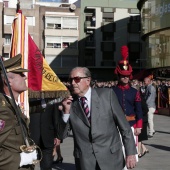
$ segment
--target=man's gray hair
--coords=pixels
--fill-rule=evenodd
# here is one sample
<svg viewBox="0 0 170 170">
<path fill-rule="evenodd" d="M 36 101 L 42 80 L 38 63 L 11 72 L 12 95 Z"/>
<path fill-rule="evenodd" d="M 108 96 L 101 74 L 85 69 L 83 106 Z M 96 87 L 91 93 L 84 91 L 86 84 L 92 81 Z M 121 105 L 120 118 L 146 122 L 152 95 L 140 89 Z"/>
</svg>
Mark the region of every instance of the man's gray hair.
<svg viewBox="0 0 170 170">
<path fill-rule="evenodd" d="M 91 77 L 91 73 L 89 69 L 86 67 L 76 67 L 72 69 L 70 73 L 70 75 L 73 71 L 78 70 L 82 70 L 85 76 L 90 77 Z"/>
</svg>

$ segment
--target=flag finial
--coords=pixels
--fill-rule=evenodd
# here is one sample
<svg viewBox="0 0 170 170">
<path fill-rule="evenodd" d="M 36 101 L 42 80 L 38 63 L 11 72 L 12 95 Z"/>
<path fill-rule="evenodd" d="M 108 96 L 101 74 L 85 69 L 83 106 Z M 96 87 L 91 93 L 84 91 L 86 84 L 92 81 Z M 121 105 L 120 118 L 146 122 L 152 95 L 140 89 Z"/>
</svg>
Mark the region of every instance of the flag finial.
<svg viewBox="0 0 170 170">
<path fill-rule="evenodd" d="M 17 5 L 16 13 L 21 13 L 22 15 L 22 10 L 20 8 L 20 0 L 17 0 L 17 4 L 16 7 Z"/>
<path fill-rule="evenodd" d="M 20 0 L 17 0 L 17 6 L 16 4 L 17 7 L 17 11 L 16 9 L 17 13 L 20 9 Z"/>
</svg>

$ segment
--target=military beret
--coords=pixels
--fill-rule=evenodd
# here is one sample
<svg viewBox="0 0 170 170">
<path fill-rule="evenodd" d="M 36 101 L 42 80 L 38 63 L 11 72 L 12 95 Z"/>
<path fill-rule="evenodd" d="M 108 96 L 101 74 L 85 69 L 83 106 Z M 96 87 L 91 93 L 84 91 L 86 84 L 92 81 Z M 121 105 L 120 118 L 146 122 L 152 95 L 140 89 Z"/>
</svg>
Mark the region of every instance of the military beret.
<svg viewBox="0 0 170 170">
<path fill-rule="evenodd" d="M 17 55 L 3 62 L 4 63 L 4 67 L 5 67 L 7 73 L 9 72 L 18 73 L 27 72 L 30 70 L 26 69 L 25 69 L 21 67 L 21 63 L 22 55 L 20 54 Z M 2 70 L 0 67 L 0 72 Z"/>
</svg>

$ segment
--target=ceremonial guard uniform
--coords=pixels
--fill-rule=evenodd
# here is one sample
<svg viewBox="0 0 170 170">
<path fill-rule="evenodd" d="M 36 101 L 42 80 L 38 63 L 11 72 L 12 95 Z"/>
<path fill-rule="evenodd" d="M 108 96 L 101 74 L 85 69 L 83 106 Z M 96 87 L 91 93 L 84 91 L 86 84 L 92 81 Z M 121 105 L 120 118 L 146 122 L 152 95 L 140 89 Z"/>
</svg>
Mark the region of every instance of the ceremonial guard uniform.
<svg viewBox="0 0 170 170">
<path fill-rule="evenodd" d="M 113 87 L 113 89 L 117 96 L 120 104 L 122 107 L 122 108 L 124 111 L 126 118 L 129 123 L 131 127 L 138 128 L 142 128 L 142 115 L 143 115 L 141 111 L 141 100 L 139 92 L 134 88 L 129 85 L 125 88 L 123 86 L 119 85 L 115 87 Z"/>
<path fill-rule="evenodd" d="M 127 120 L 130 124 L 131 127 L 138 128 L 142 128 L 142 115 L 141 101 L 140 92 L 136 89 L 130 86 L 129 79 L 132 79 L 132 71 L 133 71 L 131 66 L 128 62 L 127 60 L 128 54 L 128 47 L 126 46 L 122 46 L 121 50 L 121 54 L 123 58 L 123 60 L 119 61 L 119 62 L 115 70 L 115 74 L 119 75 L 118 76 L 119 81 L 117 86 L 115 87 L 113 87 L 113 89 L 117 96 L 120 104 L 122 108 L 123 109 Z M 127 79 L 128 80 L 123 80 L 123 79 Z"/>
<path fill-rule="evenodd" d="M 0 170 L 26 170 L 34 168 L 32 167 L 32 163 L 35 159 L 33 158 L 34 154 L 36 157 L 36 152 L 32 153 L 23 153 L 20 148 L 21 145 L 25 145 L 25 140 L 24 142 L 23 134 L 21 128 L 21 124 L 26 136 L 28 136 L 28 130 L 26 122 L 26 118 L 24 114 L 22 114 L 20 108 L 17 109 L 19 113 L 18 113 L 20 117 L 21 122 L 20 124 L 17 118 L 14 103 L 17 99 L 15 98 L 13 102 L 13 100 L 10 96 L 9 90 L 6 84 L 6 80 L 3 72 L 0 67 L 0 123 Z M 8 60 L 4 61 L 4 68 L 6 69 L 8 79 L 10 79 L 10 84 L 13 95 L 15 92 L 15 97 L 24 90 L 22 89 L 27 89 L 25 81 L 25 76 L 22 72 L 27 72 L 28 70 L 21 68 L 21 55 L 18 55 Z M 16 86 L 15 82 L 20 83 L 20 87 L 16 87 Z M 19 107 L 17 101 L 15 105 Z M 13 78 L 9 77 L 8 78 L 9 74 Z M 30 163 L 28 160 L 30 157 Z"/>
<path fill-rule="evenodd" d="M 127 120 L 129 123 L 131 127 L 134 134 L 134 138 L 136 145 L 137 146 L 137 137 L 141 132 L 141 130 L 143 122 L 142 120 L 143 116 L 141 104 L 141 99 L 140 94 L 138 90 L 130 86 L 130 84 L 129 80 L 132 79 L 132 71 L 133 71 L 131 66 L 128 62 L 127 60 L 128 54 L 128 47 L 126 46 L 122 46 L 121 49 L 121 54 L 123 58 L 123 60 L 119 61 L 119 62 L 115 70 L 115 74 L 117 74 L 118 78 L 118 84 L 115 88 L 114 86 L 113 89 L 117 96 L 119 102 L 123 110 Z M 138 160 L 138 155 L 136 155 L 136 159 Z M 126 167 L 123 169 L 126 170 Z M 137 150 L 138 148 L 136 147 L 136 148 Z"/>
</svg>

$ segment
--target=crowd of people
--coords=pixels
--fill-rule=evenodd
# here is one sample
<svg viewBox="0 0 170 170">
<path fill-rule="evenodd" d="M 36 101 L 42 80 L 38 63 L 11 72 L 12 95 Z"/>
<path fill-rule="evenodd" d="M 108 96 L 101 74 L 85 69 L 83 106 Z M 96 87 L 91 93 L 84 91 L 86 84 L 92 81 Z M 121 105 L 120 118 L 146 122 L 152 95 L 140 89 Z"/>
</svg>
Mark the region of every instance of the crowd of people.
<svg viewBox="0 0 170 170">
<path fill-rule="evenodd" d="M 19 110 L 19 117 L 15 108 L 19 108 L 18 96 L 27 89 L 24 72 L 29 71 L 21 67 L 21 55 L 12 58 L 8 60 L 4 61 L 4 66 L 7 71 L 7 79 L 1 67 L 0 86 L 0 141 L 0 169 L 6 170 L 11 169 L 29 170 L 34 169 L 34 162 L 38 161 L 40 155 L 38 151 L 29 147 L 26 139 L 30 137 L 41 150 L 42 157 L 40 163 L 41 170 L 52 170 L 52 163 L 62 163 L 63 159 L 60 148 L 60 143 L 73 131 L 75 165 L 77 170 L 125 170 L 134 168 L 138 162 L 138 158 L 142 157 L 149 152 L 143 141 L 153 137 L 156 132 L 154 125 L 154 114 L 158 107 L 168 107 L 168 88 L 170 85 L 170 81 L 151 80 L 151 77 L 145 77 L 143 81 L 133 80 L 132 75 L 133 70 L 127 59 L 128 55 L 128 50 L 127 46 L 122 46 L 121 50 L 122 58 L 119 62 L 114 72 L 117 76 L 119 80 L 106 82 L 93 81 L 90 70 L 85 67 L 76 67 L 71 70 L 68 82 L 63 82 L 71 92 L 69 96 L 61 101 L 54 99 L 29 99 L 30 109 L 30 121 L 28 126 L 26 118 Z M 26 148 L 21 151 L 21 147 L 25 144 Z M 58 157 L 57 160 L 53 160 L 56 153 Z"/>
<path fill-rule="evenodd" d="M 156 88 L 157 98 L 156 103 L 157 101 L 157 107 L 160 108 L 167 108 L 168 106 L 168 88 L 170 88 L 170 80 L 151 79 L 152 85 Z M 107 81 L 93 80 L 92 79 L 91 86 L 94 88 L 111 88 L 115 87 L 118 83 L 118 80 Z M 143 94 L 145 92 L 145 88 L 144 81 L 140 81 L 136 79 L 133 79 L 129 81 L 132 87 L 139 88 Z M 67 82 L 63 81 L 63 82 L 68 89 L 69 89 L 70 85 L 70 83 L 68 80 Z M 160 103 L 158 104 L 158 99 Z M 159 95 L 159 100 L 158 98 Z"/>
</svg>

